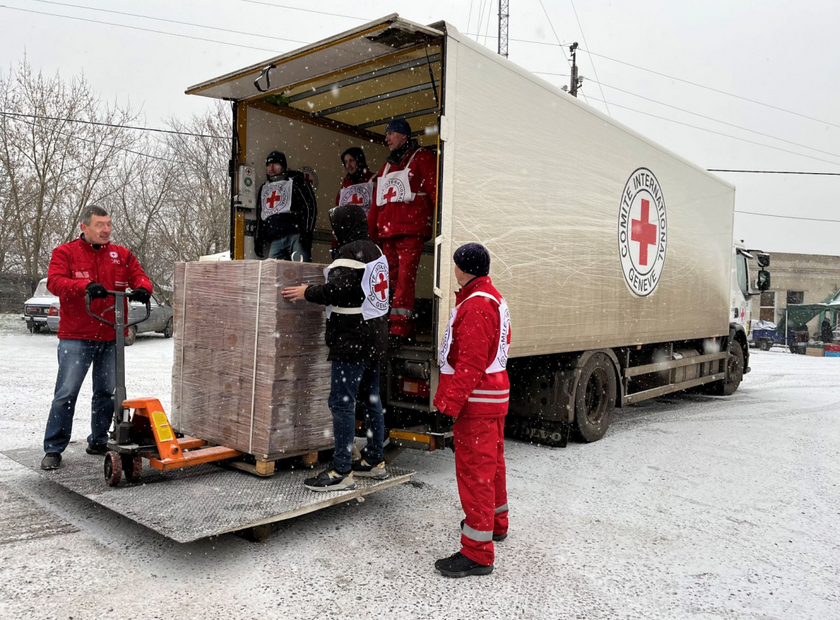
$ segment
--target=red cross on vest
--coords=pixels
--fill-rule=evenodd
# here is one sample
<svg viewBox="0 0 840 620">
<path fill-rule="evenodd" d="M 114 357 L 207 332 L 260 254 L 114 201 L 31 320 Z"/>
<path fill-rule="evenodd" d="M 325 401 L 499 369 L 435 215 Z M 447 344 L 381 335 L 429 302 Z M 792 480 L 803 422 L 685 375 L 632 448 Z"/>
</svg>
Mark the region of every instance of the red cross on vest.
<svg viewBox="0 0 840 620">
<path fill-rule="evenodd" d="M 386 295 L 388 288 L 388 283 L 383 273 L 381 272 L 377 275 L 379 275 L 379 280 L 374 286 L 374 291 L 379 294 L 381 299 L 384 300 L 386 299 Z"/>
<path fill-rule="evenodd" d="M 393 186 L 392 186 L 388 188 L 388 191 L 383 195 L 387 202 L 391 202 L 392 199 L 396 197 L 397 193 Z"/>
<path fill-rule="evenodd" d="M 643 266 L 648 266 L 648 246 L 657 244 L 657 224 L 649 222 L 650 200 L 641 199 L 641 220 L 632 220 L 631 239 L 640 243 L 639 254 L 639 264 Z"/>
<path fill-rule="evenodd" d="M 271 194 L 266 200 L 269 209 L 275 209 L 275 203 L 280 201 L 281 197 L 277 194 L 276 190 L 272 190 Z"/>
<path fill-rule="evenodd" d="M 314 178 L 308 171 L 304 171 L 303 173 L 305 178 L 309 183 L 309 184 L 314 186 Z"/>
<path fill-rule="evenodd" d="M 360 205 L 364 204 L 364 202 L 358 193 L 353 193 L 352 197 L 351 198 L 348 202 L 347 204 L 356 205 Z"/>
</svg>

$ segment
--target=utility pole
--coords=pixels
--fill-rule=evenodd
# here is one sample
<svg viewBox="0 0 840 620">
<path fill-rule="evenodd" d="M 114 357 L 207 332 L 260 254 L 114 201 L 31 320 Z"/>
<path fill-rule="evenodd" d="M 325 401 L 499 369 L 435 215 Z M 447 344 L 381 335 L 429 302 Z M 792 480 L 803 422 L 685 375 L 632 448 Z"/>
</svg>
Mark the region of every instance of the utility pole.
<svg viewBox="0 0 840 620">
<path fill-rule="evenodd" d="M 498 54 L 508 58 L 508 37 L 509 15 L 509 0 L 499 0 L 498 43 Z"/>
<path fill-rule="evenodd" d="M 571 55 L 571 72 L 570 87 L 569 91 L 572 96 L 577 97 L 577 93 L 582 83 L 582 78 L 578 78 L 578 69 L 576 63 L 576 50 L 578 46 L 578 42 L 574 42 L 569 48 Z"/>
</svg>

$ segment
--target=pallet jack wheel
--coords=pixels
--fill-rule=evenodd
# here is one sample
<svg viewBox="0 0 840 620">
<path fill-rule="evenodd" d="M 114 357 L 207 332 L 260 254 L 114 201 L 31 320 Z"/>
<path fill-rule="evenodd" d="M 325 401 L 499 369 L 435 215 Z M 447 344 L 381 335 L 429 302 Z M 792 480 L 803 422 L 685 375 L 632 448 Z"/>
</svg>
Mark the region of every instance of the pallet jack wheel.
<svg viewBox="0 0 840 620">
<path fill-rule="evenodd" d="M 122 463 L 122 469 L 125 475 L 126 481 L 130 483 L 135 483 L 140 482 L 142 474 L 143 460 L 141 456 L 137 455 L 122 455 L 121 459 Z"/>
<path fill-rule="evenodd" d="M 105 455 L 104 468 L 104 473 L 107 484 L 112 487 L 118 485 L 122 476 L 122 463 L 121 456 L 116 452 L 110 451 Z"/>
</svg>

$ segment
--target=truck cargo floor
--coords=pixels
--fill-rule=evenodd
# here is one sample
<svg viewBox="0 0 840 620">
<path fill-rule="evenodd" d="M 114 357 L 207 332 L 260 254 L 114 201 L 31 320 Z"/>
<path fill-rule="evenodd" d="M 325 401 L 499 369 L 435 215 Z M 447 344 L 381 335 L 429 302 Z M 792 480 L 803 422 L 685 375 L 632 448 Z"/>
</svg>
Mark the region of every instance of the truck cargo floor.
<svg viewBox="0 0 840 620">
<path fill-rule="evenodd" d="M 57 470 L 42 471 L 39 464 L 45 453 L 39 448 L 5 450 L 2 454 L 48 479 L 109 509 L 178 542 L 184 543 L 215 535 L 223 534 L 291 518 L 354 499 L 408 481 L 415 472 L 388 465 L 389 478 L 384 480 L 357 478 L 355 490 L 317 493 L 307 490 L 302 481 L 324 468 L 281 470 L 266 479 L 212 465 L 202 465 L 162 473 L 145 465 L 141 482 L 136 484 L 122 482 L 116 487 L 107 486 L 103 473 L 104 457 L 85 454 L 84 444 L 71 444 L 63 454 L 62 464 Z"/>
</svg>

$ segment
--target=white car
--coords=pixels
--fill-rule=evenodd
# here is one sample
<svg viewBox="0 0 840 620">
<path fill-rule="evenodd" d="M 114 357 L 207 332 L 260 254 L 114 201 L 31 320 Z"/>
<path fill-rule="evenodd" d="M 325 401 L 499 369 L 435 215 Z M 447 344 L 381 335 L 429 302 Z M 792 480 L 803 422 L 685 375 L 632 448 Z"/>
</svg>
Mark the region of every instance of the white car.
<svg viewBox="0 0 840 620">
<path fill-rule="evenodd" d="M 48 322 L 48 318 L 51 307 L 53 303 L 58 301 L 58 298 L 47 290 L 47 279 L 45 278 L 40 280 L 33 296 L 24 303 L 24 306 L 22 319 L 26 321 L 26 325 L 31 333 L 36 333 L 43 329 L 46 331 L 50 329 Z"/>
</svg>

